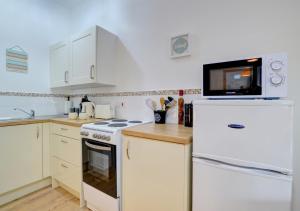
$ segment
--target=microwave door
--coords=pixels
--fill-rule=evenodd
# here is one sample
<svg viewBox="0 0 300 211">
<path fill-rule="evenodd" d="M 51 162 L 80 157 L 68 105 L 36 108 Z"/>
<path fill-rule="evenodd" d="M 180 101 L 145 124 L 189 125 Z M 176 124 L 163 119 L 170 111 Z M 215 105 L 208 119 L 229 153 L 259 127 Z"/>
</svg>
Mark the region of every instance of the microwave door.
<svg viewBox="0 0 300 211">
<path fill-rule="evenodd" d="M 251 63 L 244 61 L 239 61 L 220 63 L 214 64 L 204 65 L 203 73 L 203 92 L 204 96 L 232 96 L 253 95 L 253 96 L 262 94 L 261 87 L 261 61 L 257 63 Z"/>
</svg>

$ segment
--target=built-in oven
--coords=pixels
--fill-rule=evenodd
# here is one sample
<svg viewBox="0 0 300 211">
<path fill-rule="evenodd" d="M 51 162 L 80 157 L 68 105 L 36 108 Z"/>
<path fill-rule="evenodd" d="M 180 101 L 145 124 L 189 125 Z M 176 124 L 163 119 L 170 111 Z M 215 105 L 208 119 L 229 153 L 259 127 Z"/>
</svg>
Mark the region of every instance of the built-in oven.
<svg viewBox="0 0 300 211">
<path fill-rule="evenodd" d="M 83 175 L 83 182 L 112 197 L 117 199 L 117 154 L 116 145 L 113 145 L 93 140 L 82 138 L 82 157 L 83 169 L 82 167 Z"/>
</svg>

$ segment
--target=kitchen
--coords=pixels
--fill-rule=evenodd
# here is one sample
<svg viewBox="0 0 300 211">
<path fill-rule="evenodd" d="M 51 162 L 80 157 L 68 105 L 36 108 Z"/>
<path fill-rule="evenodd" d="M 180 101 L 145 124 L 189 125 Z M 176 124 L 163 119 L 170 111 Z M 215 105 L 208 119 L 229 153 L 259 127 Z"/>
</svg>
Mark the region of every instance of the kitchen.
<svg viewBox="0 0 300 211">
<path fill-rule="evenodd" d="M 1 54 L 0 89 L 0 117 L 24 118 L 28 115 L 12 109 L 21 108 L 27 111 L 35 110 L 36 116 L 50 116 L 64 113 L 65 98 L 70 95 L 74 106 L 78 107 L 84 94 L 88 94 L 89 100 L 97 104 L 111 104 L 115 109 L 115 116 L 122 119 L 135 120 L 154 120 L 152 110 L 146 106 L 145 101 L 149 98 L 156 101 L 158 107 L 161 97 L 172 97 L 178 101 L 178 90 L 184 89 L 184 99 L 187 103 L 201 99 L 202 65 L 222 61 L 227 61 L 280 52 L 288 52 L 288 71 L 289 78 L 288 99 L 294 101 L 295 109 L 294 140 L 300 137 L 297 127 L 300 117 L 298 111 L 299 96 L 297 79 L 299 75 L 297 68 L 299 64 L 297 50 L 300 46 L 297 40 L 300 32 L 297 21 L 299 17 L 298 11 L 299 3 L 291 1 L 284 2 L 276 1 L 258 1 L 246 2 L 232 1 L 228 2 L 212 1 L 190 1 L 186 3 L 177 1 L 170 3 L 170 1 L 133 1 L 121 2 L 116 0 L 108 1 L 94 1 L 90 0 L 62 1 L 32 0 L 20 1 L 15 0 L 1 3 L 0 23 L 2 27 L 0 39 Z M 50 63 L 49 48 L 54 44 L 64 40 L 71 36 L 80 34 L 97 25 L 109 31 L 118 37 L 115 56 L 113 61 L 116 69 L 115 86 L 95 87 L 50 88 Z M 16 45 L 28 53 L 28 71 L 24 73 L 6 71 L 5 50 Z M 190 55 L 177 58 L 170 58 L 170 38 L 187 32 L 190 36 Z M 299 184 L 299 142 L 294 141 L 294 170 L 293 200 L 294 210 L 299 210 L 300 206 L 298 198 L 300 193 Z M 167 123 L 177 123 L 177 108 L 173 108 L 168 112 Z M 36 127 L 30 128 L 35 131 Z"/>
</svg>

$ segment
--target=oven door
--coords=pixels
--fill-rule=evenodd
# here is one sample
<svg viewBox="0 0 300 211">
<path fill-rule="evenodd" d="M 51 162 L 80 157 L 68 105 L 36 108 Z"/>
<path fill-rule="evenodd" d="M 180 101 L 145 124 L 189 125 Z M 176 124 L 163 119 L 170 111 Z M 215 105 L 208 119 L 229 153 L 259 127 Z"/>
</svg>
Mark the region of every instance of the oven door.
<svg viewBox="0 0 300 211">
<path fill-rule="evenodd" d="M 254 59 L 242 60 L 222 63 L 208 64 L 203 66 L 203 97 L 227 97 L 256 96 L 262 96 L 262 58 L 256 58 Z"/>
<path fill-rule="evenodd" d="M 102 192 L 115 198 L 117 198 L 117 183 L 116 160 L 116 146 L 88 139 L 82 139 L 82 151 L 83 173 L 83 182 L 101 191 Z"/>
</svg>

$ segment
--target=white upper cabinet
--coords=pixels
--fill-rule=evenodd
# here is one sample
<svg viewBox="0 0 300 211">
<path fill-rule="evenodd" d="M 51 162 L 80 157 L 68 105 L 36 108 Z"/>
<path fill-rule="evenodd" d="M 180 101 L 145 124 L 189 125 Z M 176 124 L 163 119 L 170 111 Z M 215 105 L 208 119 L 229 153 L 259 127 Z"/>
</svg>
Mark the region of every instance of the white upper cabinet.
<svg viewBox="0 0 300 211">
<path fill-rule="evenodd" d="M 74 85 L 78 84 L 95 83 L 96 81 L 96 74 L 95 70 L 97 49 L 96 48 L 96 41 L 97 31 L 95 27 L 85 32 L 73 37 L 71 41 L 71 45 L 72 71 L 72 75 L 71 80 Z"/>
<path fill-rule="evenodd" d="M 70 69 L 70 46 L 68 41 L 64 41 L 66 42 L 61 42 L 54 45 L 50 47 L 50 83 L 52 88 L 59 87 L 61 87 L 69 85 Z"/>
<path fill-rule="evenodd" d="M 74 87 L 78 86 L 82 87 L 106 86 L 115 85 L 114 75 L 115 77 L 115 67 L 114 67 L 116 55 L 116 51 L 117 37 L 113 34 L 98 26 L 95 26 L 84 32 L 70 37 L 70 44 L 66 45 L 66 49 L 70 49 L 68 55 L 69 56 L 59 56 L 60 59 L 50 59 L 51 67 L 56 67 L 51 69 L 51 86 L 56 87 L 66 86 L 70 86 Z M 70 71 L 63 70 L 66 66 L 57 64 L 65 64 L 65 62 L 70 64 Z M 56 54 L 60 54 L 57 52 L 50 54 L 55 58 Z M 61 50 L 60 51 L 66 52 L 67 50 Z"/>
</svg>

